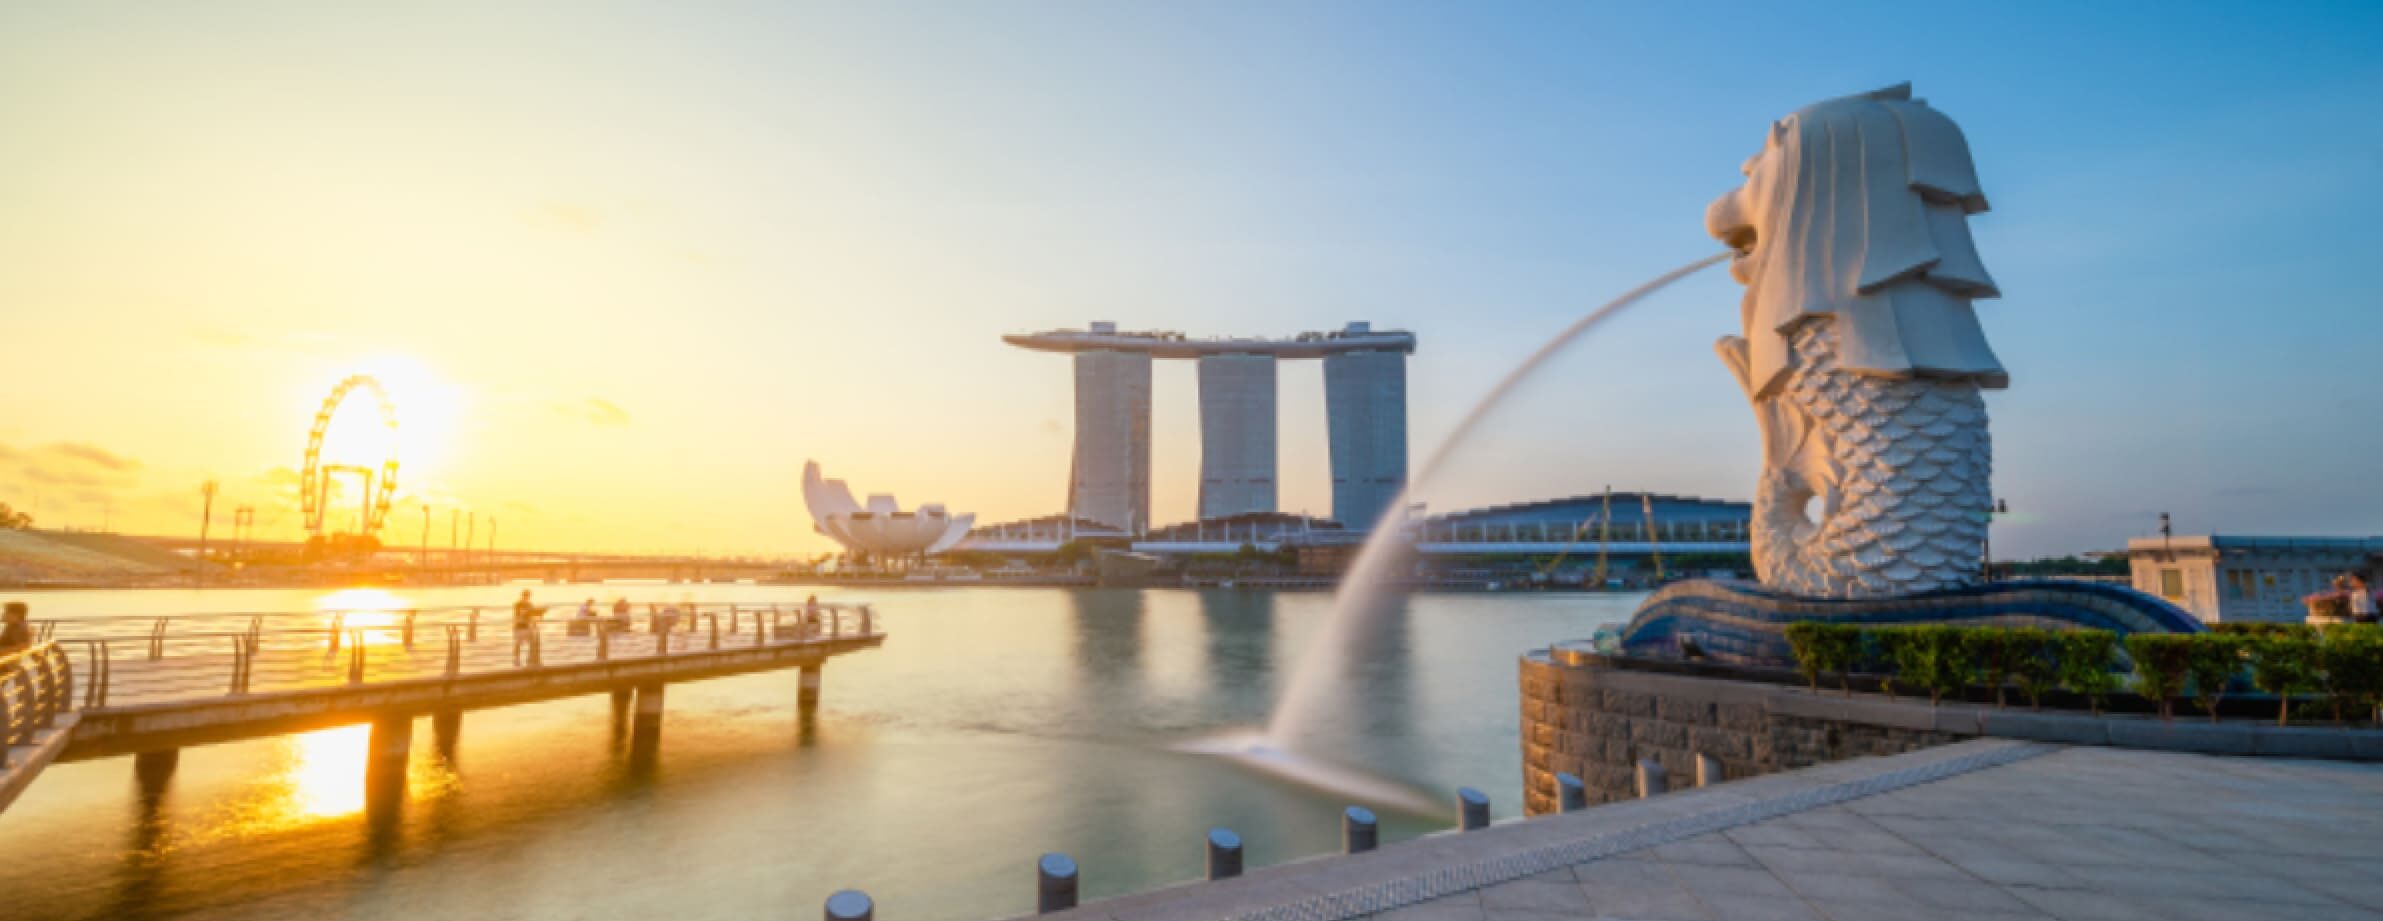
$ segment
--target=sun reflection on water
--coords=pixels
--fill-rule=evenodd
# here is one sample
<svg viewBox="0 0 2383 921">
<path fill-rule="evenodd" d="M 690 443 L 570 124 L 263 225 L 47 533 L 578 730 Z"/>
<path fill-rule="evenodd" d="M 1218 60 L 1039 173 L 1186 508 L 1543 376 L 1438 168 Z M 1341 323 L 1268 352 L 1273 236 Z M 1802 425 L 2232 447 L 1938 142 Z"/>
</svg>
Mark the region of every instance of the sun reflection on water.
<svg viewBox="0 0 2383 921">
<path fill-rule="evenodd" d="M 281 775 L 291 819 L 307 820 L 348 815 L 362 810 L 365 804 L 366 769 L 371 727 L 359 725 L 317 731 L 293 737 L 293 758 Z"/>
<path fill-rule="evenodd" d="M 402 637 L 390 628 L 399 626 L 403 619 L 402 611 L 411 604 L 408 598 L 380 588 L 347 588 L 328 593 L 314 600 L 314 608 L 325 616 L 324 625 L 329 626 L 332 615 L 338 615 L 341 628 L 350 630 L 363 628 L 362 639 L 367 645 L 383 645 L 400 642 Z"/>
<path fill-rule="evenodd" d="M 358 817 L 369 809 L 371 726 L 353 725 L 301 733 L 273 740 L 277 750 L 242 790 L 177 836 L 176 846 L 211 840 L 252 839 Z M 440 798 L 459 790 L 459 778 L 451 767 L 435 758 L 413 758 L 405 773 L 405 801 L 419 803 Z"/>
</svg>

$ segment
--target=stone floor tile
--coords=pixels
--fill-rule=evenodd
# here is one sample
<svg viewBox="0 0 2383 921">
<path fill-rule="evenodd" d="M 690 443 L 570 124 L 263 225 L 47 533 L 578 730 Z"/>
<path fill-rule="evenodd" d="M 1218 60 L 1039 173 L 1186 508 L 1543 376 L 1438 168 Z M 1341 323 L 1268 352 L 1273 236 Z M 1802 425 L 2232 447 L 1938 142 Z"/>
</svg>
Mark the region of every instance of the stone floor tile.
<svg viewBox="0 0 2383 921">
<path fill-rule="evenodd" d="M 1757 864 L 1740 846 L 1719 834 L 1709 834 L 1657 847 L 1652 852 L 1657 858 L 1672 864 L 1692 864 L 1753 867 Z"/>
<path fill-rule="evenodd" d="M 1592 892 L 1605 887 L 1625 886 L 1678 887 L 1671 866 L 1660 862 L 1605 859 L 1575 866 L 1570 872 L 1583 889 Z"/>
<path fill-rule="evenodd" d="M 1904 899 L 1888 900 L 1842 901 L 1822 899 L 1807 899 L 1807 905 L 1830 921 L 1921 921 L 1933 918 L 1939 910 L 1913 900 Z"/>
<path fill-rule="evenodd" d="M 1972 880 L 1970 876 L 1951 863 L 1928 856 L 1883 854 L 1847 853 L 1841 855 L 1837 872 L 1897 879 L 1930 880 Z"/>
<path fill-rule="evenodd" d="M 2000 887 L 1988 883 L 1956 879 L 1906 879 L 1891 880 L 1895 888 L 1914 899 L 1941 909 L 1981 912 L 2033 913 L 2034 908 Z"/>
<path fill-rule="evenodd" d="M 1698 896 L 1717 921 L 1822 921 L 1821 917 L 1802 901 L 1793 897 L 1774 897 L 1728 894 Z"/>
<path fill-rule="evenodd" d="M 1371 916 L 1376 921 L 1485 921 L 1485 916 L 1476 893 L 1463 893 L 1396 909 Z"/>
<path fill-rule="evenodd" d="M 1705 905 L 1684 889 L 1674 887 L 1666 889 L 1653 887 L 1635 888 L 1614 887 L 1587 891 L 1596 918 L 1627 919 L 1634 921 L 1716 921 Z"/>
<path fill-rule="evenodd" d="M 2139 901 L 2097 891 L 2068 889 L 2042 889 L 2014 888 L 2010 893 L 2040 911 L 2064 921 L 2166 921 Z"/>
<path fill-rule="evenodd" d="M 1674 867 L 1676 880 L 1701 898 L 1710 895 L 1752 896 L 1793 899 L 1794 895 L 1782 881 L 1767 870 L 1749 867 L 1699 866 Z"/>
<path fill-rule="evenodd" d="M 1493 916 L 1501 912 L 1524 911 L 1545 913 L 1587 915 L 1591 909 L 1585 893 L 1576 881 L 1557 882 L 1534 880 L 1519 880 L 1484 888 L 1479 893 L 1481 908 Z"/>
<path fill-rule="evenodd" d="M 2143 900 L 2143 906 L 2163 921 L 2337 921 L 2375 921 L 2383 915 L 2365 909 L 2343 905 L 2323 906 L 2289 905 L 2253 900 L 2159 897 Z"/>
<path fill-rule="evenodd" d="M 1850 873 L 1853 862 L 1847 852 L 1821 849 L 1812 849 L 1776 846 L 1753 846 L 1745 849 L 1760 865 L 1775 872 L 1790 871 L 1821 873 Z"/>
<path fill-rule="evenodd" d="M 1731 840 L 1742 847 L 1762 845 L 1809 848 L 1824 847 L 1822 839 L 1813 833 L 1777 823 L 1761 823 L 1729 830 L 1724 834 Z"/>
<path fill-rule="evenodd" d="M 1779 870 L 1774 873 L 1794 892 L 1809 901 L 1896 903 L 1914 900 L 1884 879 L 1838 873 Z"/>
<path fill-rule="evenodd" d="M 1963 871 L 1983 881 L 2005 887 L 2027 887 L 2045 889 L 2089 889 L 2091 884 L 2078 875 L 2056 865 L 2005 857 L 1955 860 L 1949 861 Z"/>
</svg>

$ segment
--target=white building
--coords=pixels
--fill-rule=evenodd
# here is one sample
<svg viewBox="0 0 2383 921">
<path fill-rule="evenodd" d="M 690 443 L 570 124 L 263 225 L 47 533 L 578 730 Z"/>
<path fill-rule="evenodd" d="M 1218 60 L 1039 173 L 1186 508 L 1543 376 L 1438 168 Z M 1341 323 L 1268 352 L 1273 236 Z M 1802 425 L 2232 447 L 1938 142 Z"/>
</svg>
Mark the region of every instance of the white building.
<svg viewBox="0 0 2383 921">
<path fill-rule="evenodd" d="M 2244 537 L 2218 536 L 2133 538 L 2128 545 L 2132 585 L 2135 589 L 2166 599 L 2206 622 L 2304 622 L 2306 615 L 2303 597 L 2329 588 L 2335 576 L 2358 571 L 2373 581 L 2383 560 L 2383 538 Z"/>
<path fill-rule="evenodd" d="M 966 537 L 975 520 L 974 514 L 949 515 L 941 504 L 927 504 L 910 511 L 902 510 L 892 495 L 872 494 L 866 503 L 857 502 L 843 479 L 825 479 L 816 461 L 805 463 L 802 489 L 816 531 L 838 542 L 855 560 L 886 561 L 919 558 L 948 549 Z"/>
</svg>

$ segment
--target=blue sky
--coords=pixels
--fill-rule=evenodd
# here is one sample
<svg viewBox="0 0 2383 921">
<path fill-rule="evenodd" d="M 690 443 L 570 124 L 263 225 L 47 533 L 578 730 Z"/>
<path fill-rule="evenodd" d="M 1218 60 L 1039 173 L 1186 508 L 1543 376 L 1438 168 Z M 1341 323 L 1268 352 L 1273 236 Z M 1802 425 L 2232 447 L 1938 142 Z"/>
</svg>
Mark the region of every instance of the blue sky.
<svg viewBox="0 0 2383 921">
<path fill-rule="evenodd" d="M 2371 473 L 2383 451 L 2383 308 L 2366 276 L 2383 241 L 2383 7 L 2372 4 L 1012 4 L 618 6 L 437 4 L 383 10 L 234 4 L 123 10 L 10 7 L 0 21 L 0 243 L 24 255 L 0 283 L 0 336 L 37 346 L 15 364 L 62 395 L 0 410 L 0 449 L 89 444 L 138 462 L 143 478 L 50 497 L 53 523 L 108 507 L 170 531 L 192 481 L 218 475 L 267 491 L 322 390 L 361 358 L 396 353 L 464 394 L 422 501 L 497 510 L 530 542 L 743 550 L 814 549 L 793 484 L 805 456 L 871 490 L 1005 518 L 1054 512 L 1064 498 L 1068 378 L 1057 358 L 1001 348 L 999 333 L 1103 320 L 1199 333 L 1286 333 L 1361 318 L 1413 330 L 1413 452 L 1421 458 L 1496 377 L 1576 316 L 1647 277 L 1713 251 L 1699 219 L 1774 118 L 1808 102 L 1907 80 L 1967 129 L 1994 210 L 1975 222 L 1982 254 L 2006 295 L 1981 310 L 2015 386 L 1992 396 L 2000 492 L 2014 508 L 1997 546 L 2025 556 L 2114 546 L 2170 510 L 2183 531 L 2383 534 Z M 1505 406 L 1430 497 L 1440 507 L 1619 487 L 1742 497 L 1752 491 L 1754 428 L 1708 346 L 1736 326 L 1737 287 L 1712 272 L 1650 299 Z M 1189 367 L 1160 372 L 1158 518 L 1189 515 L 1198 451 Z M 1285 371 L 1285 505 L 1327 509 L 1318 374 Z M 194 383 L 192 406 L 112 384 L 143 373 Z M 50 480 L 0 465 L 0 489 L 36 489 Z"/>
</svg>

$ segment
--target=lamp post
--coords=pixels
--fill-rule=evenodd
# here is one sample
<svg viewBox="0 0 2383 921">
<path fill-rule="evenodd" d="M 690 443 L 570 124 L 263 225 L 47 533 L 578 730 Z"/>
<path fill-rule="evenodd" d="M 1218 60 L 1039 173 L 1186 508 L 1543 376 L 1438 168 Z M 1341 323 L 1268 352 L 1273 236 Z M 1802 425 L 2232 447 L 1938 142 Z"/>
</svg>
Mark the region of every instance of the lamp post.
<svg viewBox="0 0 2383 921">
<path fill-rule="evenodd" d="M 2009 510 L 2006 499 L 1995 499 L 1993 505 L 1986 511 L 1987 530 L 1982 549 L 1982 570 L 1985 582 L 1991 583 L 1994 579 L 1994 575 L 1991 551 L 1991 526 L 1996 517 L 2008 514 Z"/>
<path fill-rule="evenodd" d="M 197 551 L 197 566 L 194 579 L 197 584 L 203 586 L 205 582 L 207 557 L 207 546 L 211 522 L 212 502 L 218 491 L 218 483 L 214 480 L 207 480 L 202 484 L 201 491 L 203 499 L 202 521 Z"/>
</svg>

